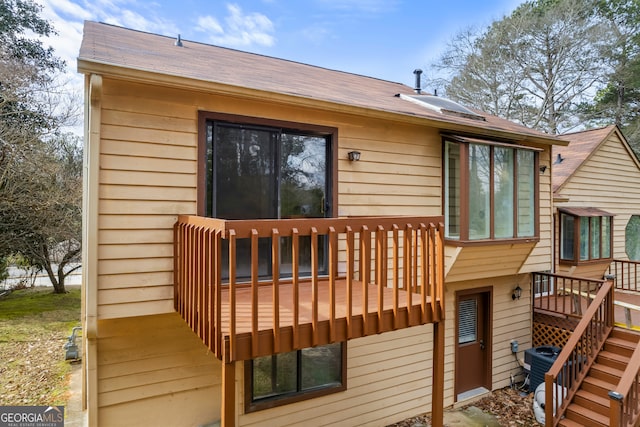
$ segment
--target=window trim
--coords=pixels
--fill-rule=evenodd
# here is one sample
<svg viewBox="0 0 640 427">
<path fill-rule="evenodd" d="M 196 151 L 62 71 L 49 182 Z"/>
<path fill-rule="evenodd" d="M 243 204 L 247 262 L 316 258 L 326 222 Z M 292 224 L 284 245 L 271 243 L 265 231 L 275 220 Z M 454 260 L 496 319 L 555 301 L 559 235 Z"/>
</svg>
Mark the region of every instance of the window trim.
<svg viewBox="0 0 640 427">
<path fill-rule="evenodd" d="M 330 140 L 329 145 L 330 155 L 327 159 L 327 188 L 331 217 L 336 217 L 338 210 L 338 167 L 338 129 L 333 127 L 303 123 L 240 115 L 207 111 L 198 111 L 198 124 L 197 147 L 198 151 L 197 180 L 197 215 L 206 216 L 206 196 L 207 180 L 206 169 L 207 143 L 206 136 L 207 122 L 211 120 L 250 126 L 261 126 L 284 129 L 292 131 L 298 131 L 312 135 L 328 136 Z"/>
<path fill-rule="evenodd" d="M 253 359 L 244 361 L 244 401 L 245 413 L 249 413 L 276 407 L 319 397 L 344 391 L 347 389 L 347 343 L 343 341 L 341 343 L 341 384 L 319 388 L 313 390 L 296 392 L 264 399 L 256 402 L 252 401 L 252 379 Z"/>
<path fill-rule="evenodd" d="M 613 234 L 614 236 L 614 215 L 606 211 L 596 208 L 568 208 L 558 208 L 557 220 L 558 228 L 558 258 L 560 264 L 573 266 L 603 263 L 609 263 L 614 257 Z M 591 241 L 591 223 L 590 219 L 595 217 L 600 218 L 600 227 L 602 231 L 602 225 L 605 219 L 609 219 L 609 257 L 591 258 L 591 252 L 592 248 Z M 573 225 L 573 231 L 574 235 L 573 244 L 573 251 L 574 259 L 569 259 L 563 258 L 562 243 L 563 234 L 562 217 L 564 214 L 574 218 Z M 588 231 L 589 241 L 588 240 L 589 255 L 588 259 L 582 260 L 580 251 L 581 237 L 580 229 L 582 220 L 588 220 L 589 227 Z M 599 253 L 603 254 L 603 241 L 601 231 Z"/>
<path fill-rule="evenodd" d="M 442 206 L 444 211 L 447 204 L 445 187 L 449 184 L 446 181 L 447 173 L 445 169 L 446 161 L 446 146 L 447 142 L 460 144 L 460 213 L 459 218 L 460 230 L 458 238 L 445 237 L 446 243 L 453 246 L 475 246 L 498 245 L 508 243 L 528 243 L 540 241 L 540 193 L 539 160 L 539 153 L 544 151 L 543 149 L 505 142 L 495 141 L 458 135 L 442 134 Z M 517 150 L 534 152 L 534 209 L 534 231 L 533 236 L 517 237 L 518 231 L 518 214 L 517 205 L 518 186 L 516 181 L 513 186 L 514 194 L 514 233 L 514 237 L 504 238 L 473 239 L 469 238 L 469 167 L 469 144 L 475 144 L 514 149 L 514 177 L 518 174 L 517 161 Z M 494 177 L 492 173 L 489 181 L 491 214 L 489 236 L 495 236 L 495 217 L 493 209 L 495 195 L 494 190 Z M 493 172 L 494 159 L 492 154 L 490 161 Z"/>
</svg>

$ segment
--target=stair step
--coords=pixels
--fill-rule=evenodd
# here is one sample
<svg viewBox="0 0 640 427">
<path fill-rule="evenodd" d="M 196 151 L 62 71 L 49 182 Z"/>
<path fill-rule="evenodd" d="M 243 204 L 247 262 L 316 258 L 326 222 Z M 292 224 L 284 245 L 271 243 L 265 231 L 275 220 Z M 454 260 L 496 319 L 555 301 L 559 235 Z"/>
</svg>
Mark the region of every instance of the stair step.
<svg viewBox="0 0 640 427">
<path fill-rule="evenodd" d="M 619 383 L 624 371 L 613 367 L 598 363 L 594 363 L 589 371 L 589 375 L 607 382 L 615 384 Z"/>
<path fill-rule="evenodd" d="M 610 409 L 610 399 L 597 395 L 586 390 L 580 389 L 575 393 L 573 402 L 583 407 L 590 409 L 603 415 L 608 416 Z"/>
<path fill-rule="evenodd" d="M 563 418 L 559 421 L 558 426 L 565 427 L 583 427 L 583 424 L 581 424 L 575 421 L 571 420 L 567 418 Z"/>
<path fill-rule="evenodd" d="M 637 343 L 620 338 L 616 337 L 610 337 L 605 341 L 604 350 L 608 351 L 623 355 L 623 356 L 630 357 L 635 349 Z"/>
<path fill-rule="evenodd" d="M 567 408 L 565 415 L 566 418 L 581 424 L 581 425 L 589 427 L 609 427 L 609 417 L 582 406 L 572 403 Z"/>
<path fill-rule="evenodd" d="M 621 370 L 625 369 L 631 358 L 620 354 L 605 350 L 602 350 L 598 355 L 597 359 L 597 363 L 613 367 Z"/>
<path fill-rule="evenodd" d="M 640 334 L 636 332 L 620 328 L 614 328 L 611 332 L 610 337 L 616 338 L 620 338 L 637 344 L 640 340 Z"/>
<path fill-rule="evenodd" d="M 608 398 L 608 392 L 615 389 L 618 383 L 611 383 L 591 376 L 587 376 L 582 382 L 581 389 L 582 389 L 601 397 Z"/>
</svg>

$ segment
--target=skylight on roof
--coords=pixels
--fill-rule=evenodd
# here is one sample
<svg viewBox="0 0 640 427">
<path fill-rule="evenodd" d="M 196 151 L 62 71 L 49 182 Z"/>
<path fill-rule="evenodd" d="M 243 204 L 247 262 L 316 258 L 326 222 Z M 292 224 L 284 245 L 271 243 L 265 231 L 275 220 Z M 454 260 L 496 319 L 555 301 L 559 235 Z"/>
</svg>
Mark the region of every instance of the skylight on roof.
<svg viewBox="0 0 640 427">
<path fill-rule="evenodd" d="M 400 98 L 409 101 L 438 112 L 442 114 L 449 114 L 472 119 L 486 121 L 485 117 L 484 117 L 465 107 L 451 100 L 433 95 L 413 95 L 399 94 Z"/>
</svg>

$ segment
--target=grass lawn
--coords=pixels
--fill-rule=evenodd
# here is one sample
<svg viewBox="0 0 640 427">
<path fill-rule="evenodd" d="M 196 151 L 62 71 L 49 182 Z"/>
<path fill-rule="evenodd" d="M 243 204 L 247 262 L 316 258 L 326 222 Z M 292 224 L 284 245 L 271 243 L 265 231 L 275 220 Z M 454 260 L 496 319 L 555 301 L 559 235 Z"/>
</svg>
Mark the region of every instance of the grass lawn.
<svg viewBox="0 0 640 427">
<path fill-rule="evenodd" d="M 81 302 L 79 286 L 67 286 L 68 294 L 52 294 L 52 288 L 32 288 L 16 291 L 0 299 L 0 405 L 66 405 L 69 375 L 71 369 L 70 362 L 64 360 L 65 352 L 63 347 L 74 326 L 80 326 L 80 308 Z M 80 345 L 80 340 L 75 341 Z"/>
</svg>

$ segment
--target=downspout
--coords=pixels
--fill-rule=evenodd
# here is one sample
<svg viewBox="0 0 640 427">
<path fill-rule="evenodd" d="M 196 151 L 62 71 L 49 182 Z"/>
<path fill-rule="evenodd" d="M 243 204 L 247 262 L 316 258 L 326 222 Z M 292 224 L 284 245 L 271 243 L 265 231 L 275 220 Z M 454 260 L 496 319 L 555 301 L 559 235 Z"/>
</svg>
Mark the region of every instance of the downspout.
<svg viewBox="0 0 640 427">
<path fill-rule="evenodd" d="M 98 406 L 97 349 L 98 325 L 97 327 L 98 307 L 97 295 L 98 287 L 98 212 L 99 199 L 98 195 L 101 115 L 102 76 L 93 74 L 86 78 L 85 88 L 85 98 L 90 102 L 85 102 L 85 139 L 83 165 L 83 236 L 82 253 L 83 276 L 82 285 L 83 305 L 82 310 L 84 331 L 83 336 L 83 342 L 84 351 L 83 358 L 83 410 L 87 411 L 89 426 L 98 426 L 97 412 Z"/>
</svg>

